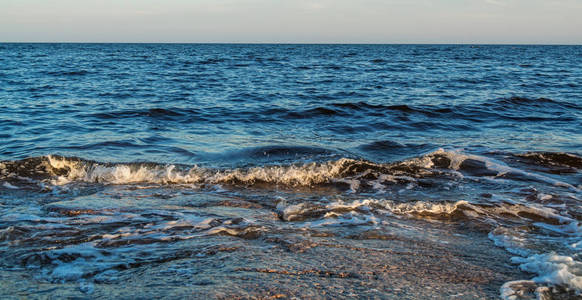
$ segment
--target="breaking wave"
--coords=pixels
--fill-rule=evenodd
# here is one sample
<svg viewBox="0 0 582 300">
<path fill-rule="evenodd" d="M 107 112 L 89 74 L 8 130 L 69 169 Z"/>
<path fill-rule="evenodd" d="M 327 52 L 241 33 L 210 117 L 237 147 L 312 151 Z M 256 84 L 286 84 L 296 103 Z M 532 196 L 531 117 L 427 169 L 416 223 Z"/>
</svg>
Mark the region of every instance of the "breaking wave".
<svg viewBox="0 0 582 300">
<path fill-rule="evenodd" d="M 150 163 L 104 163 L 79 158 L 52 155 L 13 161 L 0 162 L 0 180 L 5 182 L 4 187 L 14 187 L 21 183 L 46 183 L 54 185 L 62 185 L 74 182 L 84 182 L 108 184 L 127 184 L 142 183 L 165 184 L 215 184 L 250 185 L 263 183 L 290 186 L 310 186 L 326 184 L 347 184 L 353 189 L 377 188 L 389 184 L 406 183 L 422 178 L 441 176 L 446 177 L 464 176 L 491 177 L 532 180 L 576 190 L 580 189 L 571 184 L 545 176 L 511 167 L 503 162 L 481 156 L 464 154 L 459 152 L 440 149 L 431 153 L 403 161 L 383 164 L 362 160 L 343 158 L 332 161 L 290 164 L 286 165 L 266 165 L 246 168 L 220 169 L 182 165 Z M 582 158 L 573 154 L 552 153 L 529 153 L 521 155 L 538 164 L 556 163 L 565 164 L 572 168 L 579 169 Z"/>
</svg>

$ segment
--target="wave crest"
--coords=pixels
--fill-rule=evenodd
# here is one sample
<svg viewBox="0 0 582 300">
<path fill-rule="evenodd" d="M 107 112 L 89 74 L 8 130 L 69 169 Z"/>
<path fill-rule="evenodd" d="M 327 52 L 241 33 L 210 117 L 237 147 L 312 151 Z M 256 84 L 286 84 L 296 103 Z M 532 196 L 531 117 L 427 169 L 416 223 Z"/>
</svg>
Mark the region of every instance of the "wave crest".
<svg viewBox="0 0 582 300">
<path fill-rule="evenodd" d="M 381 164 L 368 161 L 345 158 L 331 161 L 289 164 L 285 165 L 265 165 L 246 168 L 222 169 L 183 165 L 148 163 L 104 163 L 77 158 L 52 155 L 21 160 L 0 162 L 0 180 L 8 183 L 23 182 L 40 182 L 55 185 L 62 185 L 72 182 L 83 182 L 109 184 L 130 184 L 141 183 L 164 184 L 223 184 L 242 185 L 269 184 L 291 186 L 311 186 L 328 184 L 347 185 L 353 190 L 364 189 L 382 190 L 385 185 L 415 182 L 422 178 L 441 177 L 446 180 L 459 175 L 500 177 L 509 178 L 519 177 L 571 188 L 575 187 L 544 176 L 519 170 L 508 166 L 502 162 L 480 156 L 439 149 L 425 155 L 398 162 Z"/>
</svg>

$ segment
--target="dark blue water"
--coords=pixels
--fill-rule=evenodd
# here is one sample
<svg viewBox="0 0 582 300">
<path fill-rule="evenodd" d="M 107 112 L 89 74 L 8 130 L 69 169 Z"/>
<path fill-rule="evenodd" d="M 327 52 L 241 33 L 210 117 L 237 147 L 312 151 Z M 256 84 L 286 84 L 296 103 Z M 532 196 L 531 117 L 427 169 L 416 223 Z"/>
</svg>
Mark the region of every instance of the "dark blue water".
<svg viewBox="0 0 582 300">
<path fill-rule="evenodd" d="M 116 288 L 127 283 L 145 297 L 156 291 L 155 282 L 163 282 L 163 296 L 240 297 L 386 297 L 489 298 L 519 293 L 575 297 L 582 291 L 582 129 L 582 46 L 368 45 L 90 44 L 0 44 L 0 255 L 0 283 L 8 296 L 131 297 Z"/>
</svg>

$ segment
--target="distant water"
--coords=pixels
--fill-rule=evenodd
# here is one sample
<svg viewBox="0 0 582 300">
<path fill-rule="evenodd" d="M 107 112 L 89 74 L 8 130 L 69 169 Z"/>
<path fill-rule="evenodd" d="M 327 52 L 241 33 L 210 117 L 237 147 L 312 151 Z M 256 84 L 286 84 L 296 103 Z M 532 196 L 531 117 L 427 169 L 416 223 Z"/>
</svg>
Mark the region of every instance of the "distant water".
<svg viewBox="0 0 582 300">
<path fill-rule="evenodd" d="M 582 297 L 582 46 L 366 45 L 215 45 L 193 44 L 0 44 L 0 295 L 4 297 L 134 297 L 255 298 L 281 297 L 320 298 L 507 298 L 522 295 L 525 299 L 550 296 L 560 299 Z"/>
</svg>

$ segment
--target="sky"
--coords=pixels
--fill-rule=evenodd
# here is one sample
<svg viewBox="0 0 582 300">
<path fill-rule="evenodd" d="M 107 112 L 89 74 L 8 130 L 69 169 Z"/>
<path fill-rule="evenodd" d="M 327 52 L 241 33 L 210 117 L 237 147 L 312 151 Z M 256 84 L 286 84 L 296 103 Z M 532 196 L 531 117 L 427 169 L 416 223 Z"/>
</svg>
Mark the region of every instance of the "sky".
<svg viewBox="0 0 582 300">
<path fill-rule="evenodd" d="M 551 44 L 582 44 L 582 0 L 338 0 L 0 0 L 0 42 L 157 42 L 280 43 L 458 43 Z"/>
</svg>

